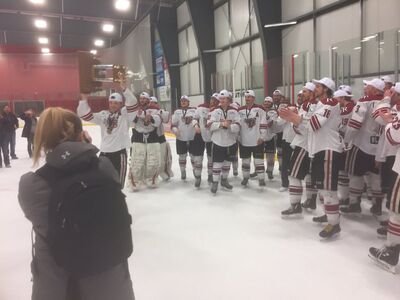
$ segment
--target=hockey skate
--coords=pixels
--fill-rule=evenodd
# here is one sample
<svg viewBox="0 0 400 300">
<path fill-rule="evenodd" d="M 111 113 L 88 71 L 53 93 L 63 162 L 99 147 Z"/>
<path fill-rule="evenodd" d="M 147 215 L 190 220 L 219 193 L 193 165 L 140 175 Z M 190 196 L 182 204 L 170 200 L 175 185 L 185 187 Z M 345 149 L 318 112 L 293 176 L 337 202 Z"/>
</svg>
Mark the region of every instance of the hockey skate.
<svg viewBox="0 0 400 300">
<path fill-rule="evenodd" d="M 308 199 L 302 204 L 302 206 L 304 209 L 308 209 L 315 210 L 316 208 L 316 197 L 312 197 L 314 198 Z"/>
<path fill-rule="evenodd" d="M 201 178 L 202 177 L 199 176 L 195 177 L 195 187 L 198 188 L 200 187 L 201 183 Z"/>
<path fill-rule="evenodd" d="M 255 172 L 250 174 L 250 178 L 253 179 L 257 177 L 259 175 Z"/>
<path fill-rule="evenodd" d="M 399 258 L 400 249 L 400 245 L 398 245 L 391 247 L 387 247 L 385 246 L 380 249 L 372 247 L 369 250 L 369 257 L 374 261 L 381 267 L 391 273 L 396 274 L 396 265 L 398 264 Z"/>
<path fill-rule="evenodd" d="M 324 228 L 319 234 L 320 237 L 326 239 L 332 238 L 333 237 L 339 233 L 340 233 L 341 229 L 339 224 L 334 225 L 328 224 L 324 227 Z"/>
<path fill-rule="evenodd" d="M 207 183 L 208 181 L 208 183 L 212 183 L 213 181 L 213 175 L 208 175 Z"/>
<path fill-rule="evenodd" d="M 340 212 L 347 214 L 350 214 L 361 213 L 361 208 L 360 203 L 353 203 L 355 204 L 351 204 L 347 207 L 340 207 Z"/>
<path fill-rule="evenodd" d="M 281 216 L 283 217 L 296 216 L 301 216 L 302 212 L 302 208 L 300 203 L 296 203 L 298 204 L 292 204 L 290 208 L 281 212 Z"/>
<path fill-rule="evenodd" d="M 243 178 L 243 179 L 241 183 L 242 186 L 246 187 L 248 184 L 249 178 Z"/>
<path fill-rule="evenodd" d="M 216 194 L 216 193 L 218 189 L 218 182 L 212 182 L 211 191 L 211 193 Z"/>
<path fill-rule="evenodd" d="M 273 172 L 271 171 L 266 171 L 267 175 L 269 180 L 272 181 L 274 179 Z"/>
<path fill-rule="evenodd" d="M 228 190 L 232 190 L 233 188 L 233 186 L 229 184 L 228 180 L 225 178 L 226 179 L 221 179 L 221 186 Z"/>
<path fill-rule="evenodd" d="M 377 233 L 379 237 L 386 238 L 387 234 L 387 226 L 383 226 L 377 229 Z"/>
<path fill-rule="evenodd" d="M 265 187 L 266 185 L 265 179 L 259 179 L 259 187 Z"/>
<path fill-rule="evenodd" d="M 373 214 L 375 216 L 381 216 L 382 214 L 382 205 L 377 204 L 373 204 L 370 209 L 371 214 Z"/>
<path fill-rule="evenodd" d="M 286 187 L 280 187 L 279 190 L 279 192 L 284 192 L 288 191 L 288 188 Z"/>
<path fill-rule="evenodd" d="M 313 217 L 312 221 L 316 223 L 324 223 L 328 222 L 327 217 L 327 215 L 323 215 L 318 217 Z"/>
</svg>

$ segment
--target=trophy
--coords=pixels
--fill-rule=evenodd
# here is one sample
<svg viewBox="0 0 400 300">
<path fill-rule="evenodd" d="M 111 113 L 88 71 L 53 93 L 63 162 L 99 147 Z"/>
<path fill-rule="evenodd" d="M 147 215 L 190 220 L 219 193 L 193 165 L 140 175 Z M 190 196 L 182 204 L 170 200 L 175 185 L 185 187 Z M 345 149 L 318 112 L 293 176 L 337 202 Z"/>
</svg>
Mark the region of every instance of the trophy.
<svg viewBox="0 0 400 300">
<path fill-rule="evenodd" d="M 81 93 L 90 93 L 98 91 L 102 89 L 102 84 L 106 83 L 120 82 L 131 75 L 125 66 L 121 65 L 101 64 L 102 63 L 89 52 L 78 52 L 79 75 L 80 83 L 80 89 Z"/>
</svg>

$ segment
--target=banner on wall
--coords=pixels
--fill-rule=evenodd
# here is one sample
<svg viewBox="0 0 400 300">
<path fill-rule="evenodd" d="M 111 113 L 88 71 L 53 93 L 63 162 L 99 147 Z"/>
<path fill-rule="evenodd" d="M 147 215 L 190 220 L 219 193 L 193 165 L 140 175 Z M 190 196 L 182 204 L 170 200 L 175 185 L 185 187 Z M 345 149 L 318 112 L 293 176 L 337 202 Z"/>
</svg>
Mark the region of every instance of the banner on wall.
<svg viewBox="0 0 400 300">
<path fill-rule="evenodd" d="M 154 49 L 156 68 L 156 87 L 166 86 L 165 85 L 165 74 L 164 65 L 165 67 L 164 60 L 164 55 L 162 47 L 160 41 L 156 41 L 154 45 Z"/>
</svg>

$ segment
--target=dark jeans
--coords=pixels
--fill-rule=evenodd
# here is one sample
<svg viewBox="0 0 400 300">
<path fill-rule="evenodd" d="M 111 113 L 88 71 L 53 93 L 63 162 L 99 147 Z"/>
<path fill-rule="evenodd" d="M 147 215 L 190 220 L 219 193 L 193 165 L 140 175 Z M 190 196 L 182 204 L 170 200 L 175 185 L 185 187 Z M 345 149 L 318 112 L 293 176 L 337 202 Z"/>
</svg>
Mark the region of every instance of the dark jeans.
<svg viewBox="0 0 400 300">
<path fill-rule="evenodd" d="M 282 187 L 284 187 L 288 188 L 289 186 L 289 181 L 288 179 L 290 166 L 290 162 L 293 150 L 290 145 L 290 143 L 289 143 L 284 140 L 282 142 L 282 160 L 281 173 Z"/>
<path fill-rule="evenodd" d="M 28 137 L 27 138 L 27 148 L 29 156 L 30 157 L 32 157 L 33 145 L 34 138 L 34 134 L 32 134 Z"/>
<path fill-rule="evenodd" d="M 11 133 L 10 140 L 10 156 L 14 158 L 15 157 L 16 157 L 15 149 L 16 145 L 16 132 L 15 130 Z"/>
<path fill-rule="evenodd" d="M 11 134 L 9 133 L 2 133 L 0 137 L 0 165 L 4 164 L 3 163 L 2 154 L 3 156 L 5 166 L 10 165 L 9 149 L 9 145 L 11 137 L 10 138 Z"/>
</svg>

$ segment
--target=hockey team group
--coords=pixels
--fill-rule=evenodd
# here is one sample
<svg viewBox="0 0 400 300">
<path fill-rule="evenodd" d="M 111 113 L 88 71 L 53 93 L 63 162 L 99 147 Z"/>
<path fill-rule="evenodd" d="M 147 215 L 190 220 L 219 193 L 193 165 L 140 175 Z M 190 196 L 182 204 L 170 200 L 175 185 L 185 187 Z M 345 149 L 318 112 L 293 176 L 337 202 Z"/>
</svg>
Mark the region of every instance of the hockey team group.
<svg viewBox="0 0 400 300">
<path fill-rule="evenodd" d="M 213 94 L 211 98 L 196 108 L 190 106 L 190 99 L 186 96 L 181 96 L 179 108 L 171 115 L 157 104 L 157 99 L 144 92 L 137 99 L 124 81 L 119 86 L 120 93 L 112 93 L 109 98 L 109 109 L 96 113 L 91 111 L 86 95 L 82 95 L 78 108 L 78 114 L 83 120 L 100 125 L 102 138 L 100 147 L 101 155 L 108 157 L 119 173 L 122 187 L 128 172 L 127 185 L 135 192 L 143 186 L 156 187 L 159 175 L 166 182 L 173 176 L 171 169 L 172 158 L 171 150 L 164 133 L 164 126 L 170 123 L 172 132 L 176 135 L 176 145 L 182 181 L 186 179 L 186 163 L 189 155 L 197 189 L 201 186 L 204 152 L 207 157 L 208 182 L 212 194 L 217 194 L 219 186 L 230 191 L 234 188 L 227 179 L 232 165 L 234 176 L 238 176 L 238 156 L 241 160 L 242 186 L 247 188 L 251 178 L 257 179 L 260 187 L 266 187 L 265 175 L 272 181 L 276 153 L 278 157 L 282 183 L 281 192 L 289 191 L 289 208 L 280 213 L 285 218 L 302 215 L 302 210 L 315 210 L 319 199 L 324 214 L 313 218 L 314 222 L 327 224 L 319 234 L 324 240 L 340 234 L 340 214 L 361 214 L 361 203 L 364 193 L 371 203 L 370 213 L 378 217 L 381 227 L 377 229 L 378 234 L 387 238 L 383 248 L 369 248 L 369 257 L 389 271 L 394 272 L 399 259 L 400 247 L 400 153 L 400 83 L 394 83 L 390 76 L 364 81 L 364 97 L 358 100 L 353 99 L 351 86 L 342 85 L 337 89 L 334 81 L 329 78 L 307 82 L 298 95 L 296 104 L 289 102 L 279 90 L 274 91 L 272 97 L 266 97 L 262 105 L 257 105 L 255 92 L 249 89 L 245 93 L 245 106 L 233 102 L 232 94 L 226 90 Z M 389 211 L 388 220 L 383 220 L 382 209 L 384 203 Z M 129 170 L 127 150 L 131 148 Z M 305 200 L 302 204 L 303 192 Z M 129 132 L 132 128 L 131 139 Z"/>
</svg>

